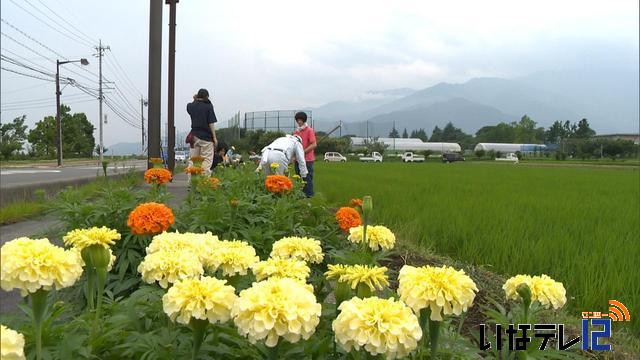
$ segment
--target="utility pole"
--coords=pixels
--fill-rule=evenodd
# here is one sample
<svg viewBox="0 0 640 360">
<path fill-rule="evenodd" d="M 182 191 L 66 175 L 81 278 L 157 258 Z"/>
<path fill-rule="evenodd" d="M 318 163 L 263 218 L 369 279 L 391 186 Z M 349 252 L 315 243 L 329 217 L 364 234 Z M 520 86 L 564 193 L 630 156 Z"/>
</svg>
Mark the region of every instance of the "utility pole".
<svg viewBox="0 0 640 360">
<path fill-rule="evenodd" d="M 103 140 L 103 88 L 102 65 L 102 59 L 104 50 L 109 49 L 109 46 L 103 47 L 100 38 L 99 42 L 99 46 L 95 48 L 98 52 L 97 57 L 98 55 L 99 60 L 99 93 L 98 97 L 99 103 L 99 117 L 100 121 L 99 128 L 99 157 L 101 163 L 103 160 L 104 147 Z"/>
<path fill-rule="evenodd" d="M 144 154 L 145 144 L 145 134 L 146 136 L 145 130 L 144 111 L 143 113 L 144 106 L 148 106 L 148 102 L 141 96 L 140 100 L 141 114 L 141 119 L 142 139 L 141 137 L 142 142 L 141 144 L 142 154 Z"/>
<path fill-rule="evenodd" d="M 175 124 L 174 120 L 175 100 L 175 44 L 176 40 L 175 36 L 176 20 L 176 7 L 178 0 L 166 0 L 166 2 L 169 6 L 169 33 L 168 66 L 168 87 L 167 132 L 167 157 L 168 167 L 170 171 L 173 171 L 175 167 Z"/>
<path fill-rule="evenodd" d="M 61 115 L 60 112 L 61 112 L 60 95 L 62 94 L 60 88 L 60 78 L 59 74 L 60 66 L 61 65 L 69 63 L 79 62 L 83 65 L 87 65 L 90 63 L 84 58 L 77 60 L 69 60 L 61 61 L 57 59 L 56 62 L 56 123 L 56 137 L 57 159 L 57 167 L 63 167 L 62 142 Z"/>
<path fill-rule="evenodd" d="M 148 158 L 158 158 L 161 156 L 160 151 L 161 129 L 161 94 L 162 34 L 162 0 L 150 0 L 149 42 L 149 63 L 148 86 L 148 150 Z M 148 161 L 148 168 L 152 164 Z"/>
</svg>

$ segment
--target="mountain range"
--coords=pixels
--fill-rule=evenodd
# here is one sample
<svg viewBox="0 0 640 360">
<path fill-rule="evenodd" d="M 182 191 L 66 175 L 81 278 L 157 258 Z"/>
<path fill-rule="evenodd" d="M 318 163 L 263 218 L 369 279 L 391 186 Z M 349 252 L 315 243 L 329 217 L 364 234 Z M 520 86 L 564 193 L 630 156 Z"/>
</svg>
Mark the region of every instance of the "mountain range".
<svg viewBox="0 0 640 360">
<path fill-rule="evenodd" d="M 468 133 L 474 133 L 483 126 L 519 120 L 525 113 L 542 127 L 547 127 L 556 120 L 576 122 L 585 117 L 598 133 L 627 132 L 638 132 L 639 123 L 638 86 L 638 71 L 595 71 L 581 70 L 541 72 L 513 79 L 495 78 L 474 78 L 461 84 L 441 83 L 421 90 L 399 89 L 368 93 L 359 100 L 349 101 L 336 101 L 311 109 L 316 130 L 326 131 L 334 127 L 340 120 L 344 123 L 340 133 L 362 136 L 387 136 L 394 125 L 401 133 L 404 128 L 410 130 L 423 128 L 429 132 L 436 126 L 442 127 L 450 121 Z"/>
</svg>

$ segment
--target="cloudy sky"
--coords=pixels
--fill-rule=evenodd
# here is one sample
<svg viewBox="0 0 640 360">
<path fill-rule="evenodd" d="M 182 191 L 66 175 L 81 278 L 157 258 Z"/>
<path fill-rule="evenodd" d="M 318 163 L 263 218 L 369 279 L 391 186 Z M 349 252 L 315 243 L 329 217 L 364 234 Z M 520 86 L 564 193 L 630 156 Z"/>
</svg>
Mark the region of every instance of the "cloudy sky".
<svg viewBox="0 0 640 360">
<path fill-rule="evenodd" d="M 178 4 L 176 70 L 176 125 L 180 131 L 187 129 L 189 122 L 184 106 L 199 87 L 207 87 L 212 94 L 218 118 L 223 122 L 236 112 L 316 106 L 330 101 L 356 99 L 367 91 L 407 87 L 421 89 L 443 81 L 458 82 L 481 76 L 517 77 L 539 71 L 590 67 L 601 70 L 638 68 L 638 1 L 450 1 L 446 2 L 424 1 L 235 1 L 183 0 Z M 105 54 L 104 74 L 112 83 L 106 96 L 112 107 L 130 122 L 140 124 L 140 95 L 147 96 L 147 76 L 149 2 L 140 0 L 2 0 L 2 67 L 51 80 L 56 58 L 89 58 L 90 66 L 64 65 L 60 73 L 91 89 L 97 89 L 98 62 L 91 47 L 99 38 L 112 49 Z M 55 88 L 54 83 L 2 70 L 1 88 L 2 122 L 26 113 L 30 125 L 55 111 Z M 139 141 L 140 131 L 119 118 L 111 108 L 105 108 L 108 119 L 105 130 L 105 144 Z M 97 128 L 98 102 L 74 87 L 66 86 L 61 97 L 75 111 L 84 111 Z M 163 61 L 163 97 L 166 93 L 166 65 Z M 7 58 L 33 68 L 29 69 L 7 62 Z M 163 23 L 168 25 L 168 9 L 165 5 Z M 163 99 L 162 115 L 166 117 L 166 103 Z M 164 26 L 165 52 L 168 26 Z"/>
</svg>

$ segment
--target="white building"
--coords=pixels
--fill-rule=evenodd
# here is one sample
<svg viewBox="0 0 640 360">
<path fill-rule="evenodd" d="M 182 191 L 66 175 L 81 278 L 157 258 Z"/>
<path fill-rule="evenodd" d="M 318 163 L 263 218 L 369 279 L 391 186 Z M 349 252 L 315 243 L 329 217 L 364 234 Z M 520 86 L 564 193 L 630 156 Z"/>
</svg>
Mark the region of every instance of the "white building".
<svg viewBox="0 0 640 360">
<path fill-rule="evenodd" d="M 474 151 L 484 150 L 485 151 L 499 151 L 505 153 L 520 151 L 522 153 L 529 153 L 545 151 L 547 147 L 543 144 L 525 144 L 503 143 L 479 143 L 475 146 Z"/>
<path fill-rule="evenodd" d="M 450 152 L 460 152 L 461 148 L 459 144 L 455 143 L 428 142 L 424 142 L 420 139 L 416 138 L 386 138 L 380 137 L 376 140 L 387 145 L 386 151 L 422 151 L 429 150 L 435 152 L 445 153 Z M 354 149 L 360 149 L 365 147 L 365 140 L 368 138 L 362 137 L 352 137 L 351 140 L 352 144 L 351 144 Z M 374 138 L 369 138 L 370 143 L 374 141 Z"/>
</svg>

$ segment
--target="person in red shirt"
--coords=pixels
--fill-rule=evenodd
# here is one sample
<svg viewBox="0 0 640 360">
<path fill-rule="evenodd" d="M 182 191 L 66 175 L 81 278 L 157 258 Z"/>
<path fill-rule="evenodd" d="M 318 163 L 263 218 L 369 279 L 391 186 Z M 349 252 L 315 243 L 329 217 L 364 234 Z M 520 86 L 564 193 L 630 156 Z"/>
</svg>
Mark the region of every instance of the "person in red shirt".
<svg viewBox="0 0 640 360">
<path fill-rule="evenodd" d="M 308 173 L 304 180 L 306 183 L 303 189 L 303 191 L 307 197 L 311 197 L 314 195 L 313 184 L 315 152 L 314 150 L 317 146 L 315 131 L 311 127 L 307 125 L 307 114 L 304 112 L 297 112 L 295 115 L 295 120 L 298 127 L 294 132 L 294 135 L 298 135 L 302 140 L 302 145 L 305 155 L 305 160 Z M 297 162 L 295 168 L 297 174 L 300 175 L 300 171 Z"/>
</svg>

